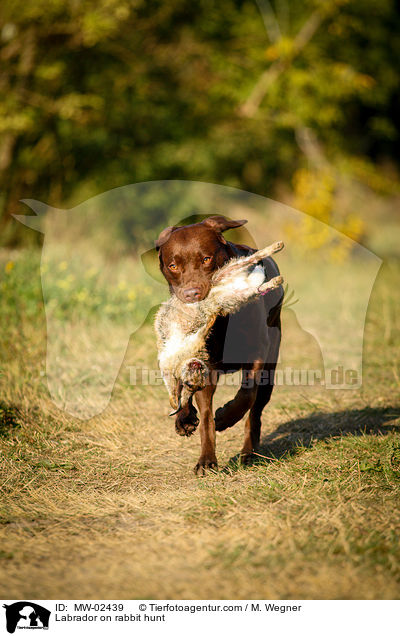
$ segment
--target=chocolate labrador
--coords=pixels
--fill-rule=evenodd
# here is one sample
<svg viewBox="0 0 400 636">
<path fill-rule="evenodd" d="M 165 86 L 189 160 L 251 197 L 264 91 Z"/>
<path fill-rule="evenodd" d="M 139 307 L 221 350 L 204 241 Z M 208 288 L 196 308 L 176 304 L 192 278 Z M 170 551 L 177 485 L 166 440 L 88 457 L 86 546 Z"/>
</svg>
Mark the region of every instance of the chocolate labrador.
<svg viewBox="0 0 400 636">
<path fill-rule="evenodd" d="M 194 469 L 196 474 L 203 475 L 209 469 L 218 469 L 215 448 L 215 432 L 224 430 L 234 425 L 248 413 L 245 425 L 245 434 L 241 457 L 242 461 L 247 462 L 259 444 L 261 428 L 261 416 L 263 409 L 270 399 L 274 383 L 274 373 L 278 357 L 281 335 L 280 313 L 283 291 L 281 287 L 270 292 L 256 302 L 250 303 L 234 315 L 218 317 L 207 339 L 207 346 L 212 373 L 208 385 L 194 395 L 200 416 L 201 455 Z M 161 271 L 168 282 L 171 294 L 175 294 L 183 303 L 193 303 L 204 299 L 210 290 L 212 273 L 229 260 L 252 253 L 255 249 L 227 241 L 221 234 L 226 230 L 244 225 L 247 220 L 229 220 L 222 216 L 213 216 L 193 225 L 169 227 L 162 231 L 156 243 Z M 219 375 L 232 372 L 242 369 L 241 385 L 235 397 L 213 414 L 213 398 Z M 178 434 L 191 435 L 198 425 L 197 411 L 191 402 L 176 415 L 175 426 Z M 278 275 L 279 271 L 272 258 L 266 258 L 263 263 L 268 279 Z"/>
</svg>

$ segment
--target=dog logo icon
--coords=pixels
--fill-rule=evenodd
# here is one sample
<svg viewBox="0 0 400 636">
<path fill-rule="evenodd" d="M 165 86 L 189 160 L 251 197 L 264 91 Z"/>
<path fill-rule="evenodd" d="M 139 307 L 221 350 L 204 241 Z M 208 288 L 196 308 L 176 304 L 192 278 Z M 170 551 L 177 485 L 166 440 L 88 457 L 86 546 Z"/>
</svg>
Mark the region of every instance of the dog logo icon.
<svg viewBox="0 0 400 636">
<path fill-rule="evenodd" d="M 49 621 L 51 612 L 47 609 L 37 604 L 30 601 L 21 601 L 8 605 L 4 604 L 3 606 L 6 611 L 6 627 L 8 632 L 12 634 L 14 633 L 16 629 L 48 629 Z"/>
</svg>

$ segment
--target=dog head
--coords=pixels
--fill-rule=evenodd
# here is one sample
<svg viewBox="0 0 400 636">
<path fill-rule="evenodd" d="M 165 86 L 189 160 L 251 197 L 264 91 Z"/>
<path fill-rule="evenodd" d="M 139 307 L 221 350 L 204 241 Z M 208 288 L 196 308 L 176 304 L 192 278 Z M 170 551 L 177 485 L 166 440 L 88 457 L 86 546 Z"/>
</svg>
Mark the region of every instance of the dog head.
<svg viewBox="0 0 400 636">
<path fill-rule="evenodd" d="M 155 244 L 159 254 L 160 268 L 169 285 L 171 291 L 184 303 L 198 302 L 206 297 L 211 287 L 211 279 L 214 272 L 235 255 L 232 244 L 226 241 L 222 234 L 226 230 L 239 227 L 245 224 L 246 220 L 233 221 L 221 216 L 212 216 L 201 222 L 186 226 L 171 226 L 162 231 Z"/>
</svg>

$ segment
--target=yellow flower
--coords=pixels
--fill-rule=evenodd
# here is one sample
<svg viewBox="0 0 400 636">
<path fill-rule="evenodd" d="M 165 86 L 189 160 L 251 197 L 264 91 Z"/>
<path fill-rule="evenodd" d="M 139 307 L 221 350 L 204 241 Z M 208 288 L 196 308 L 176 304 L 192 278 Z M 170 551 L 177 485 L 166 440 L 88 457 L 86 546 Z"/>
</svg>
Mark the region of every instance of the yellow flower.
<svg viewBox="0 0 400 636">
<path fill-rule="evenodd" d="M 67 269 L 68 265 L 67 261 L 61 261 L 58 267 L 59 271 L 65 271 Z"/>
<path fill-rule="evenodd" d="M 7 274 L 11 272 L 14 267 L 14 262 L 12 261 L 8 261 L 5 266 L 5 271 Z"/>
<path fill-rule="evenodd" d="M 74 278 L 71 274 L 64 279 L 65 280 L 60 280 L 57 282 L 57 286 L 60 288 L 65 290 L 70 289 L 71 285 L 74 280 Z"/>
<path fill-rule="evenodd" d="M 88 296 L 86 288 L 76 293 L 75 298 L 78 302 L 80 302 L 85 301 Z"/>
<path fill-rule="evenodd" d="M 127 295 L 129 300 L 134 300 L 136 298 L 136 294 L 135 290 L 131 290 Z"/>
</svg>

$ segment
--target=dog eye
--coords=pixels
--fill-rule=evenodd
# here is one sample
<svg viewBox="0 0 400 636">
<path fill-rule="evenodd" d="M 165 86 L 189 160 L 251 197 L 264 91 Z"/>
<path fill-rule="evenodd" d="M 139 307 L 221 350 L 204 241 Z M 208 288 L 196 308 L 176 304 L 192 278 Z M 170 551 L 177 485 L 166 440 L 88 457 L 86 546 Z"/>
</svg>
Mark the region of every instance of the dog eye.
<svg viewBox="0 0 400 636">
<path fill-rule="evenodd" d="M 168 267 L 170 268 L 168 269 L 175 270 L 177 269 L 177 265 L 175 263 L 171 263 Z"/>
<path fill-rule="evenodd" d="M 207 256 L 203 258 L 203 263 L 207 263 L 207 262 L 211 261 L 211 256 Z"/>
</svg>

